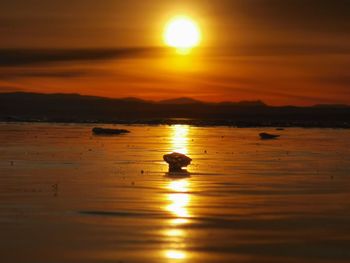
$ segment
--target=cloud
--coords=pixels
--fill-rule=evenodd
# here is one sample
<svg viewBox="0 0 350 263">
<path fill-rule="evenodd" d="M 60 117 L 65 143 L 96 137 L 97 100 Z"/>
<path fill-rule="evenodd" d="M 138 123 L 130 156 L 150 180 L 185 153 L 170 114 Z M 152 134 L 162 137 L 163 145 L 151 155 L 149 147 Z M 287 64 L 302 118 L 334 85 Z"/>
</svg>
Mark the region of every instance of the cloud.
<svg viewBox="0 0 350 263">
<path fill-rule="evenodd" d="M 122 48 L 120 49 L 90 49 L 68 50 L 59 50 L 55 49 L 51 50 L 36 50 L 14 49 L 4 49 L 0 50 L 0 67 L 13 67 L 33 65 L 48 64 L 67 62 L 86 61 L 106 60 L 113 59 L 148 57 L 158 55 L 164 52 L 164 49 L 154 48 Z"/>
<path fill-rule="evenodd" d="M 75 78 L 90 75 L 92 74 L 92 72 L 80 70 L 56 70 L 48 71 L 36 70 L 32 69 L 34 70 L 26 71 L 17 71 L 19 70 L 12 72 L 0 72 L 0 80 L 11 80 L 19 78 Z"/>
<path fill-rule="evenodd" d="M 53 49 L 41 50 L 19 49 L 0 49 L 0 67 L 18 67 L 44 65 L 53 65 L 62 63 L 85 62 L 124 59 L 150 58 L 150 59 L 169 56 L 173 56 L 174 52 L 169 48 L 147 47 L 138 48 L 103 49 Z M 277 45 L 241 46 L 221 48 L 202 48 L 203 57 L 220 57 L 224 56 L 228 57 L 253 56 L 272 56 L 295 55 L 311 55 L 334 54 L 350 54 L 350 48 L 348 47 L 333 45 L 311 45 Z"/>
<path fill-rule="evenodd" d="M 0 92 L 3 93 L 12 92 L 16 92 L 23 91 L 23 90 L 17 87 L 13 86 L 0 86 Z"/>
<path fill-rule="evenodd" d="M 232 13 L 243 14 L 254 27 L 259 28 L 276 28 L 298 30 L 298 31 L 315 32 L 314 31 L 332 33 L 347 32 L 349 28 L 349 24 L 350 20 L 349 15 L 350 8 L 348 0 L 261 0 L 238 0 L 234 1 L 228 0 L 223 0 L 221 7 L 226 8 L 221 11 L 233 18 Z"/>
<path fill-rule="evenodd" d="M 328 84 L 337 85 L 348 87 L 350 88 L 350 75 L 345 75 L 347 74 L 342 75 L 340 74 L 336 74 L 338 75 L 330 76 L 324 76 L 314 79 L 320 83 L 324 83 Z"/>
<path fill-rule="evenodd" d="M 220 48 L 222 49 L 217 48 L 208 50 L 207 55 L 213 57 L 254 57 L 269 56 L 267 57 L 276 56 L 280 57 L 287 56 L 294 56 L 327 55 L 350 55 L 350 46 L 331 44 L 296 44 L 292 45 L 283 43 L 285 44 L 266 44 L 252 45 L 248 44 L 244 45 L 237 45 L 230 47 Z"/>
</svg>

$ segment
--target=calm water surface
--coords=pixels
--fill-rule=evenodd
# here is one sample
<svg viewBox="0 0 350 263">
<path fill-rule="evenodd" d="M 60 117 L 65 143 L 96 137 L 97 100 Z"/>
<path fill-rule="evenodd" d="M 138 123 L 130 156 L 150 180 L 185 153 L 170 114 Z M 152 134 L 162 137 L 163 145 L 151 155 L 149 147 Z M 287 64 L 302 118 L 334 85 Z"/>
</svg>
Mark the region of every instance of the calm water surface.
<svg viewBox="0 0 350 263">
<path fill-rule="evenodd" d="M 0 248 L 1 262 L 39 263 L 64 262 L 225 262 L 350 262 L 350 131 L 326 129 L 288 129 L 277 133 L 283 134 L 280 140 L 260 141 L 257 133 L 264 131 L 276 132 L 272 129 L 204 128 L 184 126 L 115 126 L 131 130 L 131 134 L 114 137 L 101 137 L 91 136 L 91 125 L 27 124 L 0 124 Z M 163 154 L 178 151 L 188 154 L 194 160 L 187 175 L 174 177 L 167 173 L 167 166 L 162 160 Z"/>
</svg>

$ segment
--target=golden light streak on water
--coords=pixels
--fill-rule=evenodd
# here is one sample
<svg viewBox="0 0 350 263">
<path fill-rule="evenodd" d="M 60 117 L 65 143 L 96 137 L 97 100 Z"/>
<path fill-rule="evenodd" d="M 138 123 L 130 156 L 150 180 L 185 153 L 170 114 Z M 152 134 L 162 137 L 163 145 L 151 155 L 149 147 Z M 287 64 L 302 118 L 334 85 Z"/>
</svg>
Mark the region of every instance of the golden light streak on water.
<svg viewBox="0 0 350 263">
<path fill-rule="evenodd" d="M 166 235 L 170 237 L 182 237 L 186 235 L 184 234 L 186 234 L 184 230 L 178 229 L 170 229 L 166 231 Z"/>
<path fill-rule="evenodd" d="M 180 180 L 175 180 L 169 181 L 165 187 L 170 191 L 165 197 L 168 203 L 165 207 L 165 210 L 171 213 L 172 217 L 169 221 L 169 228 L 164 231 L 164 236 L 171 241 L 168 248 L 164 253 L 165 258 L 171 262 L 175 261 L 179 261 L 183 262 L 188 260 L 188 253 L 186 250 L 186 242 L 187 234 L 185 230 L 180 227 L 185 224 L 189 223 L 191 215 L 189 207 L 191 202 L 191 195 L 189 194 L 190 188 L 190 178 L 185 178 Z M 187 152 L 187 142 L 188 127 L 180 127 L 178 126 L 174 128 L 173 139 L 175 148 L 181 148 L 186 151 L 182 151 L 182 153 Z"/>
<path fill-rule="evenodd" d="M 189 131 L 189 126 L 185 125 L 175 125 L 171 127 L 172 129 L 172 151 L 184 154 L 188 154 L 188 145 L 189 137 L 188 139 Z"/>
<path fill-rule="evenodd" d="M 166 258 L 174 260 L 182 260 L 186 259 L 186 253 L 184 251 L 178 250 L 169 250 L 165 251 L 165 254 Z"/>
</svg>

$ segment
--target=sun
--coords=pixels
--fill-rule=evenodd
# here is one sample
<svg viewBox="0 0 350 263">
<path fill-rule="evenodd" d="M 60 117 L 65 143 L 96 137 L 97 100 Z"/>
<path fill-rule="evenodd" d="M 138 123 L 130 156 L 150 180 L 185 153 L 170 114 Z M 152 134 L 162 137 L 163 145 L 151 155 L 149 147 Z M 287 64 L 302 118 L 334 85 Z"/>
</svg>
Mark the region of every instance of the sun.
<svg viewBox="0 0 350 263">
<path fill-rule="evenodd" d="M 199 45 L 201 41 L 201 31 L 197 23 L 192 19 L 188 17 L 184 16 L 179 16 L 174 18 L 168 22 L 165 28 L 164 37 L 164 41 L 168 46 L 176 48 L 177 50 L 184 51 L 189 50 Z"/>
</svg>

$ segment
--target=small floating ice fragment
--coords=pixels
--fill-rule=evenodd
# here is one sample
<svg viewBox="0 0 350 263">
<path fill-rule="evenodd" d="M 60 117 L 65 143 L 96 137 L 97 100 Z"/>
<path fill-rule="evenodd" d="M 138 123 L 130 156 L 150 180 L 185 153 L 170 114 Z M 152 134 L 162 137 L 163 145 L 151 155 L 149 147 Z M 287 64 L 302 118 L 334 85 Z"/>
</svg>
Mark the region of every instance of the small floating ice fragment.
<svg viewBox="0 0 350 263">
<path fill-rule="evenodd" d="M 272 134 L 266 133 L 260 133 L 259 135 L 262 140 L 267 140 L 276 139 L 281 136 L 279 135 Z"/>
<path fill-rule="evenodd" d="M 164 155 L 163 157 L 164 161 L 168 163 L 169 165 L 169 171 L 172 172 L 177 172 L 182 171 L 182 167 L 186 167 L 191 163 L 192 159 L 185 155 L 180 153 L 174 152 L 173 153 Z"/>
<path fill-rule="evenodd" d="M 96 127 L 92 129 L 93 134 L 98 135 L 118 135 L 130 133 L 130 131 L 123 129 L 116 129 L 104 128 Z"/>
</svg>

